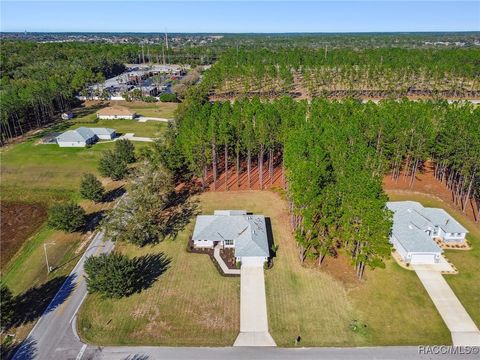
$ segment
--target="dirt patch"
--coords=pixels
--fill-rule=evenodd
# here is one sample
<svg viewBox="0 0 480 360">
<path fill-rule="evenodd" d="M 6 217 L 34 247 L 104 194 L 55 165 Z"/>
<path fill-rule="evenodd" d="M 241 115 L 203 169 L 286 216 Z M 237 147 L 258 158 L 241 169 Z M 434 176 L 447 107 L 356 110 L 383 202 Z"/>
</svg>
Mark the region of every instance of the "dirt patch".
<svg viewBox="0 0 480 360">
<path fill-rule="evenodd" d="M 412 186 L 410 186 L 410 177 L 403 174 L 402 172 L 397 180 L 392 179 L 391 175 L 384 176 L 383 187 L 386 192 L 390 190 L 423 193 L 432 196 L 443 202 L 447 203 L 452 207 L 461 210 L 459 206 L 454 203 L 454 197 L 452 192 L 446 185 L 435 178 L 433 164 L 427 162 L 421 170 L 417 174 L 414 182 Z M 479 210 L 474 202 L 470 200 L 466 206 L 465 215 L 472 220 L 477 220 Z"/>
<path fill-rule="evenodd" d="M 39 204 L 4 202 L 0 204 L 1 215 L 0 242 L 2 255 L 0 259 L 0 266 L 3 268 L 14 255 L 25 241 L 34 234 L 47 218 L 47 210 L 43 205 Z"/>
</svg>

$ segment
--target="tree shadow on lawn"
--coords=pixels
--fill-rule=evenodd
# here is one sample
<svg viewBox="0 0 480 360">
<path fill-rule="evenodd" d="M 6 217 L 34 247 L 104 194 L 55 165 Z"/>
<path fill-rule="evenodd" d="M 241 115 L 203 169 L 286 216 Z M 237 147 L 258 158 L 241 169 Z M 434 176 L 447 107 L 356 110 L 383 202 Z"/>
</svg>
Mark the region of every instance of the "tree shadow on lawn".
<svg viewBox="0 0 480 360">
<path fill-rule="evenodd" d="M 178 192 L 173 193 L 169 201 L 169 206 L 165 211 L 167 218 L 165 228 L 165 237 L 169 237 L 174 240 L 180 231 L 181 232 L 190 221 L 192 217 L 199 214 L 198 199 L 191 199 L 191 192 L 186 189 Z"/>
<path fill-rule="evenodd" d="M 62 276 L 54 278 L 39 286 L 33 287 L 29 289 L 24 293 L 19 295 L 14 298 L 14 316 L 12 321 L 7 328 L 16 327 L 35 321 L 45 312 L 46 313 L 53 311 L 59 306 L 64 303 L 75 287 L 75 281 L 76 275 L 72 275 L 68 276 Z"/>
<path fill-rule="evenodd" d="M 171 258 L 166 256 L 164 253 L 159 253 L 155 254 L 150 254 L 143 256 L 134 258 L 133 260 L 136 270 L 138 277 L 136 284 L 136 292 L 140 292 L 143 290 L 150 288 L 153 283 L 169 268 L 171 262 Z"/>
</svg>

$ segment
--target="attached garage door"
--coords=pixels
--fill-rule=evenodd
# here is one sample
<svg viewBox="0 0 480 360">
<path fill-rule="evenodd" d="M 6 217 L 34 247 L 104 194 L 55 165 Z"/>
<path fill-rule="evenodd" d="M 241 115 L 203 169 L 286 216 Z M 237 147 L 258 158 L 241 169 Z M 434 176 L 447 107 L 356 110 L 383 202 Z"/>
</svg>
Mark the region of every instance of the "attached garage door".
<svg viewBox="0 0 480 360">
<path fill-rule="evenodd" d="M 433 254 L 412 254 L 411 263 L 412 264 L 431 264 L 435 263 L 435 255 Z"/>
</svg>

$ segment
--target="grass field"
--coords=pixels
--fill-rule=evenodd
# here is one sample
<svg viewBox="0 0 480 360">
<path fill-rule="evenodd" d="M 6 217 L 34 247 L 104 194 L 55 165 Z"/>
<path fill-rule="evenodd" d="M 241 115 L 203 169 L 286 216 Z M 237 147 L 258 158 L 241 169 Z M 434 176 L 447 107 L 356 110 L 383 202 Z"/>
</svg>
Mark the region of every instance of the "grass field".
<svg viewBox="0 0 480 360">
<path fill-rule="evenodd" d="M 164 103 L 160 102 L 154 103 L 149 103 L 137 101 L 130 102 L 124 101 L 111 101 L 110 104 L 113 105 L 118 105 L 127 107 L 132 110 L 136 112 L 138 115 L 147 117 L 174 118 L 174 113 L 178 105 L 177 103 Z"/>
<path fill-rule="evenodd" d="M 104 143 L 100 142 L 90 147 L 84 148 L 61 148 L 54 144 L 45 145 L 39 144 L 37 139 L 31 139 L 24 142 L 10 146 L 1 152 L 1 171 L 2 177 L 0 187 L 2 200 L 32 202 L 50 202 L 54 199 L 76 198 L 81 176 L 83 173 L 90 172 L 98 175 L 98 161 L 103 151 L 114 148 L 114 142 Z M 137 149 L 148 145 L 148 143 L 135 142 L 134 144 Z"/>
<path fill-rule="evenodd" d="M 219 208 L 244 209 L 270 217 L 275 241 L 279 248 L 273 268 L 266 271 L 266 289 L 270 331 L 278 346 L 294 346 L 295 337 L 301 335 L 301 346 L 355 346 L 437 344 L 451 344 L 450 334 L 415 273 L 401 268 L 392 260 L 387 261 L 386 268 L 366 272 L 366 281 L 346 282 L 319 268 L 301 266 L 297 257 L 296 245 L 290 231 L 285 201 L 275 192 L 242 191 L 238 192 L 207 192 L 199 197 L 202 213 L 210 213 Z M 190 254 L 185 251 L 186 242 L 193 228 L 191 223 L 174 241 L 170 240 L 155 246 L 140 249 L 123 245 L 118 250 L 131 256 L 163 252 L 173 259 L 170 267 L 150 289 L 122 300 L 108 300 L 90 294 L 80 312 L 78 326 L 83 338 L 89 342 L 100 344 L 126 344 L 228 346 L 232 344 L 239 330 L 239 278 L 222 278 L 206 255 Z M 359 325 L 355 331 L 349 327 L 354 319 Z"/>
<path fill-rule="evenodd" d="M 389 197 L 393 200 L 413 200 L 421 203 L 425 206 L 443 208 L 447 211 L 465 226 L 469 231 L 467 238 L 473 248 L 469 251 L 451 250 L 445 250 L 445 256 L 452 261 L 459 271 L 457 275 L 446 275 L 445 278 L 463 305 L 478 327 L 480 327 L 480 275 L 479 271 L 480 267 L 480 226 L 470 219 L 463 215 L 461 211 L 455 208 L 448 203 L 431 196 L 416 193 L 408 194 L 401 192 L 389 191 Z"/>
</svg>

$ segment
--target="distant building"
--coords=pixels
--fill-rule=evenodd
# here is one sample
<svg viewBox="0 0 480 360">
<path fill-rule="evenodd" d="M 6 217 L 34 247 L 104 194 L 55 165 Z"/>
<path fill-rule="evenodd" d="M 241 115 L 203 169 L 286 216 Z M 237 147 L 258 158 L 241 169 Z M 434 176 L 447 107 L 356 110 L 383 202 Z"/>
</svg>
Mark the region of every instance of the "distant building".
<svg viewBox="0 0 480 360">
<path fill-rule="evenodd" d="M 69 130 L 63 133 L 56 137 L 57 144 L 61 147 L 84 147 L 93 144 L 100 139 L 104 140 L 108 140 L 112 139 L 116 137 L 116 133 L 114 129 L 104 128 L 93 128 L 81 127 L 74 130 Z"/>
<path fill-rule="evenodd" d="M 136 117 L 136 113 L 132 111 L 125 107 L 119 106 L 115 106 L 111 107 L 107 107 L 102 109 L 97 112 L 97 118 L 102 119 L 133 119 Z"/>
<path fill-rule="evenodd" d="M 73 113 L 69 112 L 63 112 L 61 116 L 63 120 L 68 120 L 73 118 L 74 117 Z"/>
<path fill-rule="evenodd" d="M 392 233 L 390 237 L 390 241 L 393 245 L 400 256 L 406 263 L 417 264 L 429 264 L 438 262 L 443 251 L 437 244 L 434 239 L 438 239 L 447 243 L 460 243 L 465 241 L 465 237 L 468 231 L 443 209 L 435 208 L 425 208 L 420 203 L 412 201 L 400 201 L 398 202 L 388 202 L 387 207 L 394 212 Z"/>
<path fill-rule="evenodd" d="M 213 248 L 217 246 L 224 248 L 234 248 L 236 260 L 245 263 L 253 264 L 254 263 L 262 265 L 269 257 L 269 247 L 265 219 L 263 215 L 250 215 L 244 210 L 216 210 L 213 215 L 198 215 L 192 237 L 194 247 L 199 248 Z"/>
</svg>

